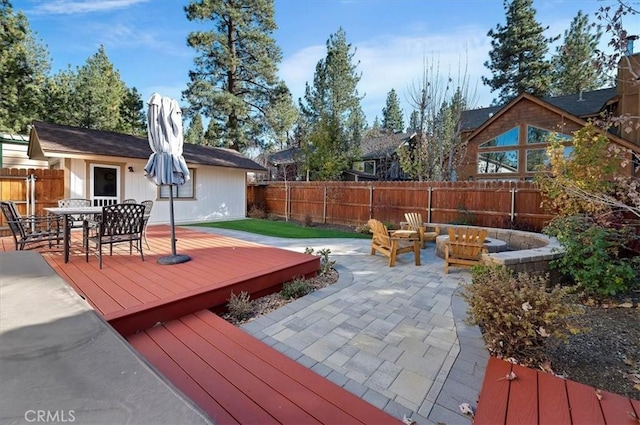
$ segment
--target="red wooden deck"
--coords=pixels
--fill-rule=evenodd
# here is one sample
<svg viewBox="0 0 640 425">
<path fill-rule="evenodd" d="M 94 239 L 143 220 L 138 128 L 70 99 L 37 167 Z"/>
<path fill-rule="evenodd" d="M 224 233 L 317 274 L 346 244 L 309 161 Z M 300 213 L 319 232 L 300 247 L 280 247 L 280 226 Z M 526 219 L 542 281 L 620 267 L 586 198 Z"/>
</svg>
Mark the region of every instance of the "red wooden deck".
<svg viewBox="0 0 640 425">
<path fill-rule="evenodd" d="M 282 423 L 287 424 L 401 424 L 401 420 L 396 419 L 301 365 L 234 326 L 207 310 L 204 310 L 127 337 L 129 343 L 175 385 L 211 416 L 215 423 L 226 424 Z"/>
<path fill-rule="evenodd" d="M 632 425 L 638 424 L 633 415 L 640 418 L 640 401 L 629 399 L 619 395 L 604 391 L 597 393 L 595 388 L 572 381 L 559 378 L 543 372 L 512 364 L 491 356 L 487 366 L 473 424 L 586 424 L 595 425 L 599 424 Z M 517 378 L 511 381 L 504 378 L 513 370 Z"/>
<path fill-rule="evenodd" d="M 113 256 L 103 255 L 103 269 L 99 270 L 97 258 L 91 255 L 87 263 L 79 247 L 78 233 L 74 231 L 74 245 L 69 263 L 64 264 L 62 252 L 45 252 L 44 257 L 54 270 L 82 296 L 118 331 L 125 336 L 140 330 L 148 329 L 157 323 L 175 319 L 199 310 L 218 307 L 223 309 L 232 291 L 237 294 L 243 291 L 259 296 L 278 291 L 283 283 L 296 277 L 313 275 L 319 268 L 319 257 L 266 246 L 208 233 L 182 228 L 176 228 L 177 253 L 191 256 L 192 261 L 175 265 L 158 265 L 156 259 L 171 253 L 170 226 L 150 226 L 148 230 L 150 249 L 144 246 L 145 261 L 136 253 L 129 255 L 128 247 L 115 248 Z M 13 239 L 2 237 L 0 246 L 5 250 L 14 250 Z"/>
</svg>

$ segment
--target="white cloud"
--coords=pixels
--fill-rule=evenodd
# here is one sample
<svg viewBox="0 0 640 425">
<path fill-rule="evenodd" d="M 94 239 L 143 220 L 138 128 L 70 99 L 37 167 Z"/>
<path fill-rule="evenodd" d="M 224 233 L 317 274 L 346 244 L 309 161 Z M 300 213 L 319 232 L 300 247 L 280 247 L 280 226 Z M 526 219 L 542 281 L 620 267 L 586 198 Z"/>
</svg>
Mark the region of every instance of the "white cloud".
<svg viewBox="0 0 640 425">
<path fill-rule="evenodd" d="M 42 14 L 76 14 L 100 12 L 126 8 L 133 5 L 150 1 L 148 0 L 63 0 L 50 0 L 33 8 L 33 13 Z"/>
<path fill-rule="evenodd" d="M 483 64 L 488 58 L 490 47 L 490 41 L 486 34 L 486 30 L 474 27 L 455 28 L 449 33 L 385 37 L 378 37 L 351 43 L 356 49 L 354 63 L 360 61 L 357 69 L 362 75 L 358 88 L 360 94 L 365 96 L 361 103 L 368 120 L 372 122 L 376 115 L 380 117 L 389 91 L 395 89 L 402 103 L 402 107 L 407 119 L 412 109 L 408 101 L 412 85 L 421 79 L 424 69 L 424 61 L 439 67 L 439 73 L 442 78 L 451 75 L 455 82 L 460 68 L 463 74 L 465 63 L 472 91 L 477 86 L 477 105 L 488 106 L 493 96 L 487 87 L 483 87 L 480 77 L 489 73 Z M 305 48 L 284 59 L 281 65 L 280 75 L 287 83 L 295 100 L 304 95 L 305 82 L 312 84 L 316 63 L 326 57 L 326 47 L 322 45 Z"/>
</svg>

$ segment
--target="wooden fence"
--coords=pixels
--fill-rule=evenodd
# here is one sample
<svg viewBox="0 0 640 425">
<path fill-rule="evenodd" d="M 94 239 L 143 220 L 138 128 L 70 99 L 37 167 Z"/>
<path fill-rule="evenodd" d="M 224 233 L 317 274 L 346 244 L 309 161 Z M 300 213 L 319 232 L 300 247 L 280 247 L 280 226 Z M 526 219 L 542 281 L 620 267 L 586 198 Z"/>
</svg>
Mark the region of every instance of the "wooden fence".
<svg viewBox="0 0 640 425">
<path fill-rule="evenodd" d="M 366 223 L 369 218 L 375 218 L 388 223 L 397 223 L 404 220 L 404 213 L 411 211 L 421 212 L 425 221 L 436 223 L 454 223 L 504 228 L 509 227 L 529 230 L 540 231 L 552 216 L 541 209 L 541 194 L 535 183 L 523 182 L 269 182 L 264 184 L 248 186 L 248 206 L 255 205 L 276 216 L 297 221 L 313 220 L 313 222 L 354 226 Z"/>
<path fill-rule="evenodd" d="M 57 206 L 57 200 L 64 197 L 64 170 L 38 169 L 10 169 L 4 168 L 0 170 L 0 199 L 4 201 L 9 200 L 14 201 L 17 205 L 20 213 L 25 215 L 34 214 L 39 215 L 44 214 L 43 208 L 48 207 Z M 0 213 L 0 236 L 5 236 L 10 234 L 4 216 Z"/>
</svg>

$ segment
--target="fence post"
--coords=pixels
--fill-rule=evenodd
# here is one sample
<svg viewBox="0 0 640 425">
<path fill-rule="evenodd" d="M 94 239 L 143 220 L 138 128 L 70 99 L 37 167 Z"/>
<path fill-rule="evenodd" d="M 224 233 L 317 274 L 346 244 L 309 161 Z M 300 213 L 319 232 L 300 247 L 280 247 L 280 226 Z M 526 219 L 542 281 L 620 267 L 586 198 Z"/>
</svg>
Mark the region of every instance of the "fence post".
<svg viewBox="0 0 640 425">
<path fill-rule="evenodd" d="M 430 186 L 428 189 L 428 201 L 427 218 L 427 222 L 430 223 L 432 222 L 432 216 L 431 218 L 432 208 L 432 196 L 433 188 Z"/>
<path fill-rule="evenodd" d="M 323 223 L 326 224 L 327 202 L 327 187 L 325 184 L 323 187 Z"/>
<path fill-rule="evenodd" d="M 511 193 L 511 209 L 510 216 L 511 222 L 513 222 L 515 218 L 515 199 L 516 189 L 515 187 L 510 189 Z"/>
<path fill-rule="evenodd" d="M 372 219 L 373 217 L 373 186 L 371 185 L 369 185 L 369 192 L 370 196 L 369 203 L 369 219 Z"/>
</svg>

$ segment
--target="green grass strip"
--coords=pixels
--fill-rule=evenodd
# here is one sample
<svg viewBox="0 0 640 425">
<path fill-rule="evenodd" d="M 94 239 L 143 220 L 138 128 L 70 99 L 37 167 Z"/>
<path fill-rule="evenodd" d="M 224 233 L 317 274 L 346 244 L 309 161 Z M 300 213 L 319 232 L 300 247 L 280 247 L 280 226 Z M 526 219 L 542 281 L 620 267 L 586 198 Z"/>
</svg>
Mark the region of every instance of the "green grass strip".
<svg viewBox="0 0 640 425">
<path fill-rule="evenodd" d="M 202 223 L 197 226 L 235 230 L 243 231 L 268 236 L 287 238 L 355 238 L 370 239 L 369 235 L 362 234 L 354 232 L 348 232 L 337 230 L 318 227 L 305 227 L 291 222 L 267 220 L 253 219 L 249 219 L 226 221 Z"/>
</svg>

